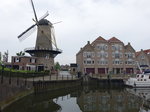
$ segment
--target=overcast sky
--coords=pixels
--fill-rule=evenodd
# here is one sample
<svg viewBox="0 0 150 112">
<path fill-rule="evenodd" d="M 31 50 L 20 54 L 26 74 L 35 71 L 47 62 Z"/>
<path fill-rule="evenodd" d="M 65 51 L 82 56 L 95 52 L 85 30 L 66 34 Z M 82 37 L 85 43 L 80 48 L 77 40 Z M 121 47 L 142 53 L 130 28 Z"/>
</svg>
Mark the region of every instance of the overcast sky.
<svg viewBox="0 0 150 112">
<path fill-rule="evenodd" d="M 53 23 L 60 21 L 63 21 L 60 23 L 55 25 L 56 40 L 59 48 L 63 50 L 63 53 L 59 55 L 54 59 L 62 64 L 74 63 L 76 59 L 76 54 L 80 49 L 82 47 L 89 41 L 93 41 L 99 36 L 103 36 L 106 40 L 112 37 L 116 37 L 122 41 L 126 44 L 130 42 L 133 47 L 137 51 L 141 49 L 150 49 L 150 0 L 34 0 L 34 2 L 38 18 L 42 16 L 48 10 L 50 15 L 46 18 Z M 36 32 L 34 33 L 25 40 L 21 42 L 17 39 L 17 36 L 34 23 L 32 20 L 34 17 L 31 5 L 29 0 L 1 0 L 0 7 L 0 50 L 2 53 L 7 50 L 9 50 L 9 56 L 15 55 L 16 53 L 29 47 L 34 47 L 35 43 L 36 36 Z"/>
</svg>

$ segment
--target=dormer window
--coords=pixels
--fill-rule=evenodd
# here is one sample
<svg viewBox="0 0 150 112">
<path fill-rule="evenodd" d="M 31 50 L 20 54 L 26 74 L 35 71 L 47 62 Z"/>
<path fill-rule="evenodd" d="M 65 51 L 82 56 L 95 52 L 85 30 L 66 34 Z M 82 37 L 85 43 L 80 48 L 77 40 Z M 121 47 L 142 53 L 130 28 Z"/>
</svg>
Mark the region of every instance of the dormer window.
<svg viewBox="0 0 150 112">
<path fill-rule="evenodd" d="M 141 58 L 142 59 L 146 58 L 142 55 Z"/>
</svg>

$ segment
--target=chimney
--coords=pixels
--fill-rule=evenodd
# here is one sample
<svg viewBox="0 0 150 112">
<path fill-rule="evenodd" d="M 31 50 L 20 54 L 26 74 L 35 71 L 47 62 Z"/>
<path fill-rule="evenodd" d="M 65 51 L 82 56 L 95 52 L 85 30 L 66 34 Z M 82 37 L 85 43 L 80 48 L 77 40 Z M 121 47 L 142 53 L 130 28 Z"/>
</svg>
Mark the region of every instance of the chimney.
<svg viewBox="0 0 150 112">
<path fill-rule="evenodd" d="M 128 45 L 130 45 L 130 42 L 128 42 Z"/>
<path fill-rule="evenodd" d="M 90 44 L 90 41 L 87 41 L 87 44 Z"/>
</svg>

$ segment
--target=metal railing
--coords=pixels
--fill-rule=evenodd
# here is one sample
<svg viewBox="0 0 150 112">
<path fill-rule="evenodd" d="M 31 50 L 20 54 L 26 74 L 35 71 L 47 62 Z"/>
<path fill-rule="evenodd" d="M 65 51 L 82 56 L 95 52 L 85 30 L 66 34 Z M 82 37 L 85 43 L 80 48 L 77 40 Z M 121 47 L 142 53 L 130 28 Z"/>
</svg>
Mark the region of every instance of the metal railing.
<svg viewBox="0 0 150 112">
<path fill-rule="evenodd" d="M 49 50 L 62 52 L 62 50 L 57 48 L 39 48 L 35 47 L 32 47 L 24 49 L 24 51 L 33 50 Z"/>
</svg>

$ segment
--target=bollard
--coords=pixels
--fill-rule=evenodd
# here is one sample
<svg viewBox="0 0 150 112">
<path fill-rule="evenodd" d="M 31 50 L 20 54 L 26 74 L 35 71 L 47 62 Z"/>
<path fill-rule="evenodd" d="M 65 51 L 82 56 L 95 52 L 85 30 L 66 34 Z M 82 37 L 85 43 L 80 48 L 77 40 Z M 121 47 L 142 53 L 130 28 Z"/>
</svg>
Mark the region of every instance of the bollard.
<svg viewBox="0 0 150 112">
<path fill-rule="evenodd" d="M 33 83 L 32 83 L 34 87 L 34 78 L 35 74 L 33 74 Z"/>
<path fill-rule="evenodd" d="M 56 73 L 56 80 L 58 80 L 58 75 Z"/>
<path fill-rule="evenodd" d="M 43 82 L 44 80 L 44 72 L 43 74 Z"/>
<path fill-rule="evenodd" d="M 68 79 L 68 74 L 67 76 L 67 81 Z"/>
<path fill-rule="evenodd" d="M 63 74 L 62 76 L 62 81 L 63 79 Z"/>
<path fill-rule="evenodd" d="M 51 73 L 50 75 L 50 81 L 51 79 Z"/>
</svg>

